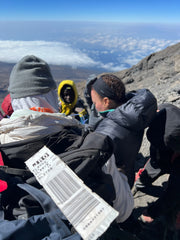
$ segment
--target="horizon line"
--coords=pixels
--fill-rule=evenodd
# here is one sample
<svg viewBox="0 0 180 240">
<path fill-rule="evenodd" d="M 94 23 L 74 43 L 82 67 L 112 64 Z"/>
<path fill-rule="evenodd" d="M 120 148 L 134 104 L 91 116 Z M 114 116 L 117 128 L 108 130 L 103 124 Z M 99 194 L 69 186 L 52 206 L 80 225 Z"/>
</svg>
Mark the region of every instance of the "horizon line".
<svg viewBox="0 0 180 240">
<path fill-rule="evenodd" d="M 71 23 L 91 23 L 108 24 L 128 24 L 137 25 L 135 24 L 148 25 L 158 24 L 165 25 L 180 25 L 180 21 L 178 22 L 169 22 L 155 21 L 149 22 L 151 21 L 146 22 L 142 21 L 116 21 L 98 20 L 64 20 L 46 19 L 12 19 L 8 20 L 4 19 L 0 19 L 0 23 L 21 23 L 19 22 L 26 23 L 24 22 L 32 23 L 36 22 L 43 23 L 47 22 L 56 23 L 62 22 Z"/>
</svg>

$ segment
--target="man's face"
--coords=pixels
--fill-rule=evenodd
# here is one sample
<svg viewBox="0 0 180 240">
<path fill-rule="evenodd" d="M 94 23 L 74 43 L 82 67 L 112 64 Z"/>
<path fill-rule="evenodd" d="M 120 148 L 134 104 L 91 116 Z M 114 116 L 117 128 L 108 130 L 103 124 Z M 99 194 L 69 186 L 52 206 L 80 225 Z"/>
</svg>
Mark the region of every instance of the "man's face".
<svg viewBox="0 0 180 240">
<path fill-rule="evenodd" d="M 91 91 L 91 95 L 92 101 L 94 104 L 97 111 L 100 112 L 104 111 L 108 109 L 105 103 L 104 102 L 104 98 L 102 98 L 92 87 Z"/>
<path fill-rule="evenodd" d="M 74 92 L 72 88 L 68 89 L 65 89 L 64 93 L 63 94 L 63 98 L 65 102 L 66 103 L 70 104 L 71 103 L 74 101 Z"/>
</svg>

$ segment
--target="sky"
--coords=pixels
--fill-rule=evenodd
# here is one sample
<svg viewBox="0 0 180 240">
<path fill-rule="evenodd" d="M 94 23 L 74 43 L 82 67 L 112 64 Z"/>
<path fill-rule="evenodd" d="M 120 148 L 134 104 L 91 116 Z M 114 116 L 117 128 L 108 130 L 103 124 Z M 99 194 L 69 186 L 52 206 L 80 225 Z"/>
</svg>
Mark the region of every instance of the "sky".
<svg viewBox="0 0 180 240">
<path fill-rule="evenodd" d="M 98 68 L 104 71 L 117 71 L 131 67 L 150 54 L 164 49 L 169 46 L 180 42 L 180 13 L 179 15 L 180 4 L 180 0 L 153 0 L 149 1 L 133 0 L 126 1 L 114 0 L 109 1 L 101 0 L 93 0 L 89 1 L 81 0 L 47 0 L 32 0 L 28 1 L 20 0 L 7 0 L 5 1 L 0 1 L 0 61 L 11 63 L 15 63 L 26 55 L 36 55 L 51 64 L 64 65 L 68 65 L 74 68 L 82 67 L 89 68 Z"/>
<path fill-rule="evenodd" d="M 150 23 L 154 22 L 163 23 L 180 23 L 180 16 L 179 12 L 180 6 L 180 0 L 152 0 L 148 1 L 140 0 L 112 0 L 108 1 L 104 0 L 88 0 L 90 1 L 82 0 L 32 0 L 28 1 L 22 0 L 5 0 L 7 1 L 0 0 L 0 20 L 8 21 L 9 20 L 48 20 L 52 21 L 54 20 L 83 21 L 90 21 L 123 22 L 139 22 Z"/>
</svg>

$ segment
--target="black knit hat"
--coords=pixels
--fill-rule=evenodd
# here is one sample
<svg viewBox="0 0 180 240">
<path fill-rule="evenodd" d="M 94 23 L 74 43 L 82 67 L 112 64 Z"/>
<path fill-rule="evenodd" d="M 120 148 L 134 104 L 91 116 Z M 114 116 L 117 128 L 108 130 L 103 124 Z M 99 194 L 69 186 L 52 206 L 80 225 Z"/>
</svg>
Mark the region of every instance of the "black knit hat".
<svg viewBox="0 0 180 240">
<path fill-rule="evenodd" d="M 47 63 L 41 59 L 37 57 L 32 55 L 33 56 L 26 56 L 23 58 L 14 66 L 12 71 L 10 75 L 8 92 L 9 90 L 12 99 L 19 98 L 36 95 L 40 95 L 48 92 L 53 89 L 56 89 L 56 83 L 53 78 L 49 67 Z"/>
</svg>

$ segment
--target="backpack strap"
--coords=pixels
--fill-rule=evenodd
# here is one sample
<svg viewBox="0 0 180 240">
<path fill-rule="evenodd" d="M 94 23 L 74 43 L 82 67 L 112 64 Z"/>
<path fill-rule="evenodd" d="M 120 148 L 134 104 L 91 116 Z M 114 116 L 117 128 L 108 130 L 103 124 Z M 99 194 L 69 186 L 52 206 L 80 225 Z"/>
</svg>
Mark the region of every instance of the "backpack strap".
<svg viewBox="0 0 180 240">
<path fill-rule="evenodd" d="M 3 165 L 5 166 L 0 166 L 0 170 L 4 171 L 4 172 L 12 175 L 21 176 L 23 178 L 28 178 L 33 176 L 33 174 L 28 170 L 21 169 L 15 168 L 11 168 L 7 166 Z"/>
</svg>

